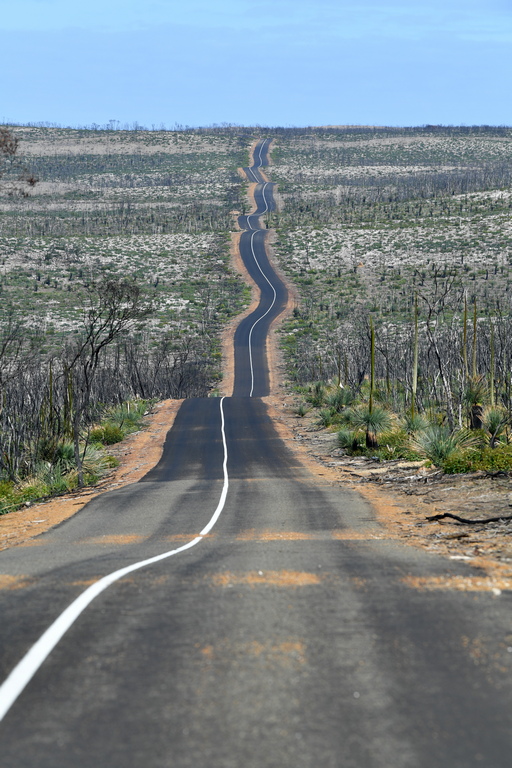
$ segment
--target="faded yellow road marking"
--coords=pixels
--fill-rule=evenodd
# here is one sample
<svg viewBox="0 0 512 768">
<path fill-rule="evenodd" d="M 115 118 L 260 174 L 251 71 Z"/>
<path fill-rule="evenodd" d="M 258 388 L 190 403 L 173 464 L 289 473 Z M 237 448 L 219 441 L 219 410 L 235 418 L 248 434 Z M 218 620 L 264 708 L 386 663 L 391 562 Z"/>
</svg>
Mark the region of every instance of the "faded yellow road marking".
<svg viewBox="0 0 512 768">
<path fill-rule="evenodd" d="M 279 531 L 268 529 L 263 529 L 259 530 L 255 529 L 249 529 L 237 535 L 237 540 L 244 541 L 264 542 L 278 540 L 292 541 L 295 540 L 310 540 L 314 538 L 314 536 L 307 533 L 291 531 Z"/>
<path fill-rule="evenodd" d="M 68 584 L 71 586 L 87 587 L 91 585 L 100 579 L 102 577 L 96 577 L 91 579 L 83 580 L 79 580 L 71 582 Z"/>
<path fill-rule="evenodd" d="M 349 529 L 340 529 L 338 530 L 333 530 L 331 533 L 332 538 L 336 540 L 357 541 L 366 541 L 383 540 L 387 538 L 386 536 L 367 532 L 362 532 Z"/>
<path fill-rule="evenodd" d="M 200 535 L 199 531 L 194 533 L 168 535 L 164 537 L 163 536 L 163 540 L 169 542 L 185 542 L 190 541 L 199 536 Z M 217 535 L 210 533 L 202 536 L 202 538 L 213 538 Z"/>
<path fill-rule="evenodd" d="M 476 576 L 454 576 L 444 575 L 428 577 L 417 577 L 409 575 L 402 579 L 403 583 L 412 588 L 431 591 L 438 590 L 475 591 L 512 590 L 512 578 L 500 577 Z"/>
<path fill-rule="evenodd" d="M 104 535 L 76 541 L 75 544 L 80 545 L 99 545 L 103 544 L 108 545 L 126 545 L 143 541 L 147 537 L 135 534 L 121 534 L 117 535 Z"/>
<path fill-rule="evenodd" d="M 226 587 L 242 585 L 246 585 L 253 587 L 260 585 L 282 587 L 301 587 L 315 585 L 321 583 L 321 578 L 318 574 L 306 572 L 288 571 L 273 571 L 225 572 L 216 574 L 211 578 L 215 586 Z"/>
<path fill-rule="evenodd" d="M 29 577 L 24 575 L 18 575 L 0 574 L 0 589 L 12 590 L 24 588 L 30 585 L 31 581 Z"/>
<path fill-rule="evenodd" d="M 351 584 L 355 587 L 359 589 L 366 589 L 367 585 L 367 580 L 366 578 L 358 577 L 351 577 L 350 580 Z"/>
<path fill-rule="evenodd" d="M 203 659 L 209 662 L 228 657 L 235 662 L 241 658 L 257 659 L 269 664 L 279 666 L 304 665 L 306 661 L 306 645 L 302 640 L 292 639 L 281 642 L 264 641 L 234 642 L 225 639 L 214 645 L 208 645 L 198 648 Z"/>
</svg>

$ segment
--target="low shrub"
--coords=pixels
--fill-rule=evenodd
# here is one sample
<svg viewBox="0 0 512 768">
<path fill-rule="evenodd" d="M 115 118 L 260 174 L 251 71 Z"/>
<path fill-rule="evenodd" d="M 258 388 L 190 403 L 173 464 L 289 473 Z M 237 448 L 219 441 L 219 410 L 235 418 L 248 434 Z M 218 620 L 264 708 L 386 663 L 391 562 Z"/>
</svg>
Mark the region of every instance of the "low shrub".
<svg viewBox="0 0 512 768">
<path fill-rule="evenodd" d="M 141 426 L 148 409 L 148 402 L 144 400 L 138 400 L 124 404 L 112 409 L 108 415 L 108 423 L 117 426 L 122 429 L 125 435 L 131 432 L 138 430 Z"/>
<path fill-rule="evenodd" d="M 381 433 L 379 437 L 379 447 L 375 450 L 366 453 L 377 456 L 382 461 L 397 459 L 402 459 L 408 461 L 418 461 L 421 457 L 411 444 L 410 436 L 405 429 L 400 428 L 390 431 Z"/>
<path fill-rule="evenodd" d="M 403 418 L 403 424 L 405 431 L 409 434 L 414 434 L 418 432 L 424 431 L 429 425 L 427 418 L 420 414 L 415 413 L 413 416 L 411 413 L 406 413 Z"/>
<path fill-rule="evenodd" d="M 74 452 L 73 445 L 67 441 L 57 445 L 54 452 L 54 464 L 47 461 L 42 461 L 38 463 L 33 474 L 17 484 L 4 479 L 0 481 L 0 515 L 10 512 L 26 504 L 40 501 L 44 499 L 74 490 L 78 487 L 78 475 L 74 462 Z M 103 476 L 108 469 L 119 465 L 119 461 L 114 457 L 107 454 L 90 445 L 84 450 L 81 446 L 85 485 L 93 485 Z"/>
<path fill-rule="evenodd" d="M 442 468 L 447 460 L 459 453 L 475 447 L 479 439 L 473 433 L 467 430 L 462 430 L 452 431 L 446 426 L 431 425 L 415 436 L 411 443 L 413 450 L 417 451 L 419 455 L 426 457 L 436 466 Z"/>
<path fill-rule="evenodd" d="M 62 471 L 69 471 L 75 464 L 73 443 L 69 441 L 65 441 L 58 444 L 55 451 L 53 459 L 54 464 L 59 465 Z"/>
<path fill-rule="evenodd" d="M 325 389 L 325 385 L 321 382 L 316 382 L 310 389 L 310 393 L 306 396 L 306 400 L 314 407 L 320 407 L 324 406 L 326 393 Z"/>
<path fill-rule="evenodd" d="M 147 411 L 153 401 L 137 400 L 132 402 L 127 403 L 111 408 L 105 413 L 104 418 L 100 425 L 91 430 L 90 438 L 93 443 L 99 443 L 103 445 L 111 445 L 121 441 L 126 436 L 142 428 Z"/>
<path fill-rule="evenodd" d="M 326 408 L 320 410 L 317 425 L 324 428 L 331 426 L 335 423 L 338 411 L 334 408 Z"/>
<path fill-rule="evenodd" d="M 338 431 L 338 446 L 350 453 L 360 453 L 363 448 L 364 440 L 364 435 L 360 431 L 347 428 L 343 428 Z"/>
<path fill-rule="evenodd" d="M 90 433 L 90 438 L 91 442 L 106 445 L 111 445 L 122 441 L 125 435 L 123 429 L 118 425 L 110 423 L 106 423 L 105 425 L 92 429 Z"/>
<path fill-rule="evenodd" d="M 12 492 L 14 485 L 12 481 L 6 480 L 0 480 L 0 497 L 3 497 L 8 495 Z"/>
<path fill-rule="evenodd" d="M 347 389 L 339 387 L 336 391 L 330 394 L 326 398 L 326 402 L 328 406 L 334 409 L 339 413 L 345 409 L 345 408 L 353 403 L 354 397 L 351 391 Z"/>
<path fill-rule="evenodd" d="M 498 472 L 512 472 L 512 445 L 499 444 L 494 448 L 487 447 L 455 451 L 442 462 L 441 467 L 446 474 L 468 473 L 477 471 Z"/>
</svg>

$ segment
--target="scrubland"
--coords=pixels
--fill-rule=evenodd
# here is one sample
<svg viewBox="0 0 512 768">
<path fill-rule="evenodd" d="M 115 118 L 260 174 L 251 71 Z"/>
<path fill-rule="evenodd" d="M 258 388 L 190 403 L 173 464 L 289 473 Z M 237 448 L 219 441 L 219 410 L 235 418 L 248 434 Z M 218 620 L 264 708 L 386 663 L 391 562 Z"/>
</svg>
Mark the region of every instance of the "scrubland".
<svg viewBox="0 0 512 768">
<path fill-rule="evenodd" d="M 26 499 L 89 482 L 99 474 L 91 465 L 91 452 L 112 441 L 114 433 L 121 437 L 124 429 L 110 429 L 116 407 L 124 414 L 142 413 L 155 398 L 206 396 L 221 378 L 220 332 L 227 321 L 249 302 L 249 289 L 230 266 L 230 233 L 235 227 L 234 211 L 244 206 L 245 188 L 236 168 L 247 163 L 250 137 L 229 129 L 170 131 L 80 130 L 15 126 L 7 128 L 18 140 L 17 157 L 39 182 L 15 195 L 6 154 L 0 186 L 0 384 L 3 393 L 0 414 L 0 510 L 7 511 Z"/>
<path fill-rule="evenodd" d="M 316 129 L 279 135 L 275 140 L 269 177 L 278 184 L 279 211 L 269 216 L 269 225 L 277 230 L 273 247 L 278 262 L 298 288 L 301 301 L 281 334 L 290 377 L 302 393 L 301 414 L 316 408 L 318 424 L 340 431 L 339 444 L 344 451 L 388 458 L 427 458 L 448 471 L 503 470 L 512 467 L 510 440 L 512 347 L 512 129 L 487 127 L 448 128 L 430 127 L 408 129 L 380 128 Z"/>
<path fill-rule="evenodd" d="M 240 205 L 241 181 L 236 172 L 237 164 L 246 157 L 237 136 L 165 132 L 78 131 L 46 128 L 19 128 L 20 150 L 39 181 L 27 198 L 0 197 L 0 280 L 4 298 L 21 311 L 30 323 L 39 325 L 42 321 L 48 335 L 80 325 L 80 298 L 87 284 L 104 277 L 133 277 L 156 300 L 153 324 L 172 331 L 201 332 L 214 315 L 218 325 L 244 302 L 244 285 L 229 271 L 227 237 L 233 226 L 232 210 Z"/>
</svg>

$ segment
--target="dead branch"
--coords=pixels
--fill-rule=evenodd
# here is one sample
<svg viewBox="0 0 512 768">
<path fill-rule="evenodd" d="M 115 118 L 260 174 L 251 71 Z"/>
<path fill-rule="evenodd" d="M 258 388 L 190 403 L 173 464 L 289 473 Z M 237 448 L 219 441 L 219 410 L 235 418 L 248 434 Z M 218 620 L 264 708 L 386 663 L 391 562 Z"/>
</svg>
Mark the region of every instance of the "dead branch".
<svg viewBox="0 0 512 768">
<path fill-rule="evenodd" d="M 444 513 L 426 517 L 426 520 L 431 521 L 437 521 L 441 520 L 445 518 L 450 518 L 455 520 L 461 523 L 468 524 L 484 524 L 494 522 L 499 522 L 512 520 L 512 516 L 502 516 L 484 519 L 466 519 L 451 513 Z"/>
</svg>

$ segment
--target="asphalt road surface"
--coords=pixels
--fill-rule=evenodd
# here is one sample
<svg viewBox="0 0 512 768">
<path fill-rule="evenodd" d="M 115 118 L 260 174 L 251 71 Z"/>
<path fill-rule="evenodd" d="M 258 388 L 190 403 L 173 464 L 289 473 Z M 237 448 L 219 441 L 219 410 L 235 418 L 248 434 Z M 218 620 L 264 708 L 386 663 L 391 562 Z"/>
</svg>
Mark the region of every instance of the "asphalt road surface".
<svg viewBox="0 0 512 768">
<path fill-rule="evenodd" d="M 244 169 L 248 179 L 257 182 L 254 194 L 257 207 L 253 214 L 239 217 L 238 224 L 243 231 L 240 240 L 240 253 L 248 272 L 260 290 L 259 308 L 240 323 L 234 336 L 235 370 L 234 397 L 263 397 L 269 394 L 269 376 L 266 352 L 266 342 L 270 326 L 273 320 L 281 314 L 287 302 L 287 289 L 269 263 L 265 247 L 266 230 L 261 226 L 260 216 L 275 209 L 275 205 L 272 193 L 273 185 L 265 181 L 258 169 L 267 161 L 269 140 L 265 140 L 257 146 L 254 153 L 255 163 L 253 167 Z"/>
<path fill-rule="evenodd" d="M 0 583 L 18 587 L 0 589 L 0 672 L 6 681 L 0 690 L 0 765 L 4 768 L 305 768 L 509 768 L 512 763 L 512 608 L 510 594 L 429 591 L 419 588 L 425 578 L 475 575 L 468 564 L 442 558 L 387 540 L 362 498 L 311 475 L 281 443 L 260 397 L 268 392 L 268 372 L 264 352 L 265 329 L 286 298 L 286 291 L 267 262 L 257 216 L 246 217 L 242 251 L 247 267 L 262 287 L 262 307 L 238 331 L 234 397 L 185 401 L 168 436 L 161 462 L 140 482 L 97 498 L 70 519 L 37 539 L 34 546 L 13 548 L 0 554 Z M 263 181 L 258 168 L 267 161 L 268 140 L 253 153 L 259 212 L 272 205 L 272 186 Z M 251 371 L 248 336 L 254 343 Z"/>
</svg>

